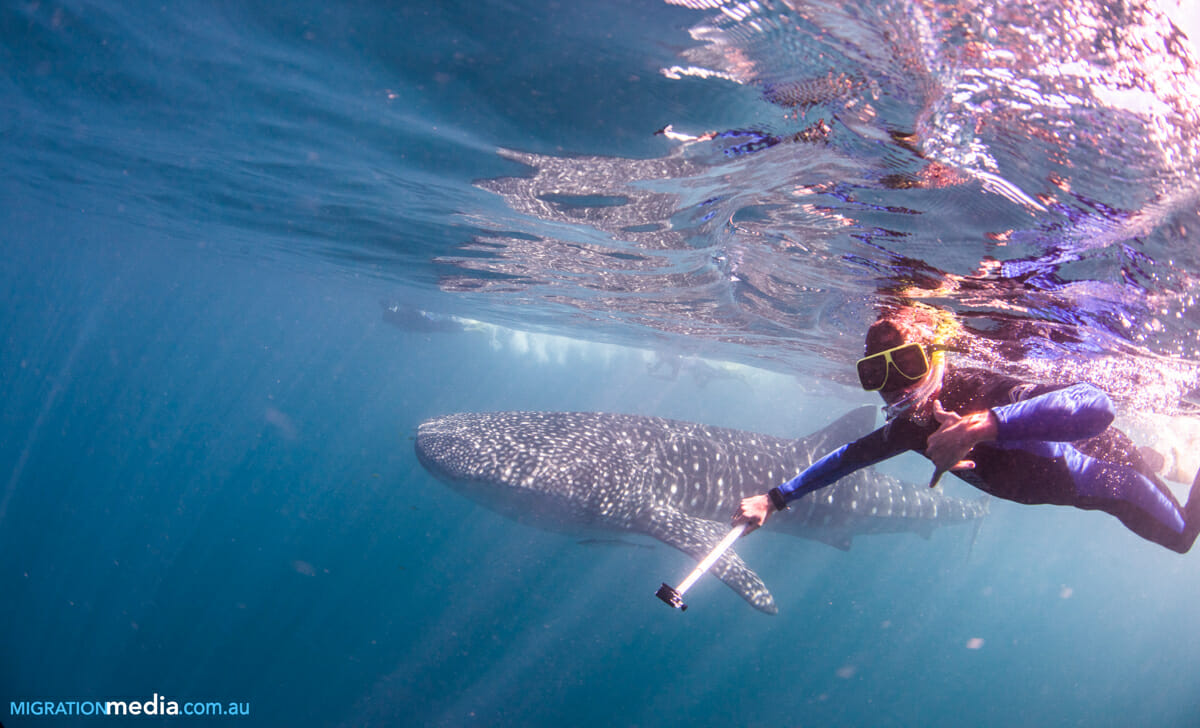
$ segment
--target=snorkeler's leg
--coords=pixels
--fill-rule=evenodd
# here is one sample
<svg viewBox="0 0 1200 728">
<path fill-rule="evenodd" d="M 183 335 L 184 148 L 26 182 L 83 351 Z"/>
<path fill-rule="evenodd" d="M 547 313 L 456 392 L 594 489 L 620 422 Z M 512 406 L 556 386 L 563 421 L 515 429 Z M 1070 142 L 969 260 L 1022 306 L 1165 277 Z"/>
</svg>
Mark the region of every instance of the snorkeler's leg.
<svg viewBox="0 0 1200 728">
<path fill-rule="evenodd" d="M 1194 543 L 1200 531 L 1200 471 L 1198 471 L 1195 477 L 1189 493 L 1189 497 L 1186 505 L 1184 509 L 1186 521 L 1186 533 L 1191 542 L 1188 543 Z"/>
<path fill-rule="evenodd" d="M 1185 517 L 1185 512 L 1168 488 L 1130 467 L 1097 460 L 1077 452 L 1071 467 L 1077 493 L 1081 498 L 1080 507 L 1103 510 L 1117 517 L 1128 528 L 1142 537 L 1179 553 L 1186 553 L 1196 539 L 1200 517 L 1193 521 Z M 1189 510 L 1200 510 L 1200 500 L 1194 497 L 1189 499 Z M 1194 485 L 1192 495 L 1196 497 L 1197 491 Z"/>
</svg>

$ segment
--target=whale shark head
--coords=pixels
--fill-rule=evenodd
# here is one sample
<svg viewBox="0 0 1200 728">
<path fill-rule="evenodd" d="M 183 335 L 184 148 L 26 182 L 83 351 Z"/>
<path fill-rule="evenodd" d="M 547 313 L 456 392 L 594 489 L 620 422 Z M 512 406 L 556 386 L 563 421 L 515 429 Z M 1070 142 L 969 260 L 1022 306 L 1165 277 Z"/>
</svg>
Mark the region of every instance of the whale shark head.
<svg viewBox="0 0 1200 728">
<path fill-rule="evenodd" d="M 614 466 L 612 451 L 598 452 L 609 438 L 597 427 L 569 421 L 569 415 L 550 416 L 531 412 L 501 412 L 493 413 L 458 413 L 428 420 L 419 425 L 415 448 L 419 461 L 433 475 L 476 502 L 522 522 L 549 521 L 541 526 L 570 521 L 590 520 L 585 508 L 594 506 L 597 494 L 602 492 Z"/>
<path fill-rule="evenodd" d="M 551 486 L 550 478 L 540 477 L 549 454 L 576 452 L 574 441 L 584 438 L 582 433 L 549 431 L 547 422 L 534 413 L 498 412 L 494 413 L 459 413 L 427 420 L 419 426 L 415 446 L 417 456 L 422 465 L 438 478 L 452 484 L 485 483 L 504 488 L 542 490 L 559 490 L 573 476 L 585 475 L 592 467 L 577 457 L 560 459 L 556 465 L 574 463 L 576 472 L 556 472 L 557 485 Z"/>
<path fill-rule="evenodd" d="M 481 440 L 478 429 L 472 426 L 472 418 L 464 414 L 457 414 L 428 420 L 420 424 L 415 444 L 415 450 L 419 461 L 430 473 L 447 482 L 468 481 L 481 477 L 480 463 L 491 459 L 490 454 L 496 450 L 494 446 Z"/>
</svg>

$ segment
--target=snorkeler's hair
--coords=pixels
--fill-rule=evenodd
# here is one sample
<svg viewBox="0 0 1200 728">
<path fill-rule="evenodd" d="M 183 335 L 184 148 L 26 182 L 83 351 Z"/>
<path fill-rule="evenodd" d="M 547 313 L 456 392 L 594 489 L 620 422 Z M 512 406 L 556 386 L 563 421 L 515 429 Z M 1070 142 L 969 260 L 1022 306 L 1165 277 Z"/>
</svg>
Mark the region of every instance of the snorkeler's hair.
<svg viewBox="0 0 1200 728">
<path fill-rule="evenodd" d="M 906 343 L 930 344 L 934 341 L 938 325 L 936 309 L 925 310 L 925 307 L 904 306 L 884 308 L 879 317 L 868 329 L 865 344 L 864 356 L 869 356 Z"/>
</svg>

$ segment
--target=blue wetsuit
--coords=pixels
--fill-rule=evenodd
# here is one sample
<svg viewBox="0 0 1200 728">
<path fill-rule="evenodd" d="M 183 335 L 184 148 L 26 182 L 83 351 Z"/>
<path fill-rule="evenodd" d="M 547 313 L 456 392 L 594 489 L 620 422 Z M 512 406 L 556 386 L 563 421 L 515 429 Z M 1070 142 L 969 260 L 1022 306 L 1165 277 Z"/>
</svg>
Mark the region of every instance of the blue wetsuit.
<svg viewBox="0 0 1200 728">
<path fill-rule="evenodd" d="M 1127 435 L 1110 426 L 1115 414 L 1107 394 L 1087 383 L 1064 387 L 1026 384 L 1016 379 L 985 370 L 947 367 L 940 398 L 943 408 L 963 415 L 991 408 L 998 421 L 997 441 L 977 444 L 968 456 L 977 466 L 972 470 L 955 471 L 954 475 L 992 495 L 1019 503 L 1067 505 L 1110 513 L 1142 537 L 1184 554 L 1191 547 L 1200 524 L 1200 513 L 1192 515 L 1190 527 L 1187 513 L 1200 510 L 1196 484 L 1186 511 L 1145 462 Z M 936 421 L 924 424 L 902 416 L 879 429 L 826 455 L 771 494 L 774 503 L 789 502 L 833 483 L 848 474 L 910 450 L 924 454 L 928 437 L 940 427 Z"/>
</svg>

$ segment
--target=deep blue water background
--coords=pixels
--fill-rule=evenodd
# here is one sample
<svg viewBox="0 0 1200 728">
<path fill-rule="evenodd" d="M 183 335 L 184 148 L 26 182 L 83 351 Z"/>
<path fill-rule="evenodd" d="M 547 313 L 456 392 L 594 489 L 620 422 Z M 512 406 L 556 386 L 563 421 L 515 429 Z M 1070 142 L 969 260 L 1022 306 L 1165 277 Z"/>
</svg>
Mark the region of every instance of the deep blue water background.
<svg viewBox="0 0 1200 728">
<path fill-rule="evenodd" d="M 437 334 L 402 331 L 381 321 L 379 301 L 396 299 L 518 325 L 522 313 L 442 294 L 431 259 L 473 234 L 461 212 L 484 216 L 501 205 L 469 182 L 520 170 L 494 154 L 496 145 L 546 153 L 652 156 L 668 148 L 653 130 L 681 119 L 716 128 L 733 123 L 745 89 L 661 78 L 656 68 L 673 62 L 694 14 L 643 2 L 592 6 L 516 4 L 214 6 L 68 3 L 6 4 L 2 11 L 0 262 L 0 592 L 0 719 L 6 727 L 105 724 L 114 719 L 10 716 L 10 700 L 149 700 L 249 702 L 252 716 L 223 722 L 248 725 L 641 726 L 655 725 L 1200 726 L 1200 572 L 1195 555 L 1181 557 L 1140 541 L 1100 514 L 995 503 L 974 544 L 970 528 L 860 539 L 850 552 L 764 533 L 739 549 L 772 589 L 782 613 L 766 618 L 716 582 L 698 584 L 686 615 L 665 610 L 652 591 L 691 568 L 670 548 L 593 545 L 516 525 L 446 490 L 416 464 L 411 439 L 421 419 L 453 411 L 502 409 L 611 410 L 674 417 L 785 435 L 804 435 L 869 397 L 842 387 L 759 371 L 709 383 L 653 378 L 639 349 L 518 336 L 506 330 Z M 139 718 L 128 725 L 212 724 L 213 720 Z M 919 482 L 927 469 L 907 460 L 893 468 Z"/>
</svg>

